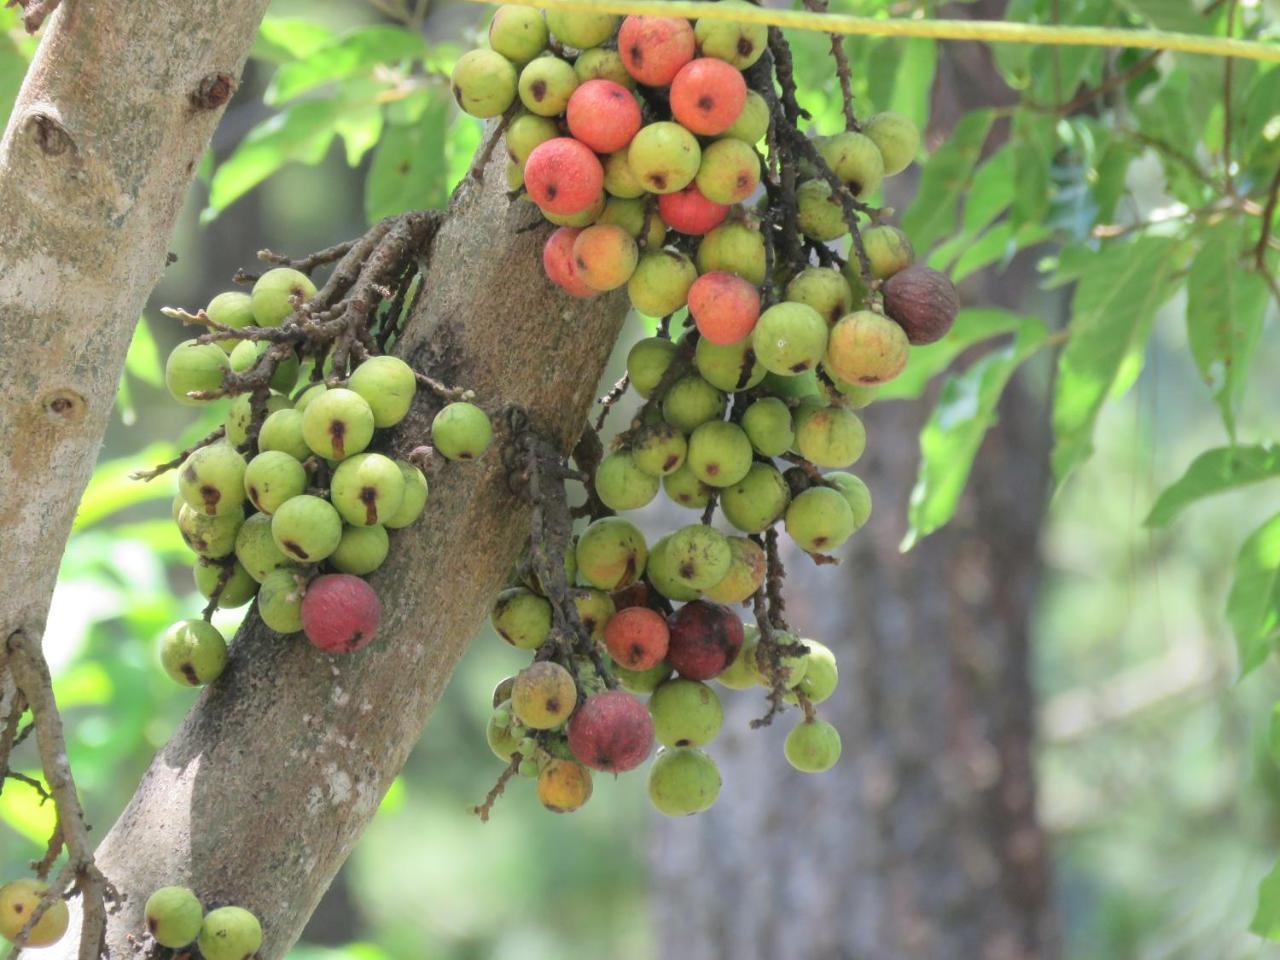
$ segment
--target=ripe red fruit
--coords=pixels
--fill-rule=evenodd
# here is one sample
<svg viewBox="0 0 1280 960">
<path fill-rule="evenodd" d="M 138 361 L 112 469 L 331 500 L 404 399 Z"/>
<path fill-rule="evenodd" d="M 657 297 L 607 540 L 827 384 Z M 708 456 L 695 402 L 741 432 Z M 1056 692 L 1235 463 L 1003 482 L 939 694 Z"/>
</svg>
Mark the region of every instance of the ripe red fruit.
<svg viewBox="0 0 1280 960">
<path fill-rule="evenodd" d="M 644 85 L 658 87 L 669 85 L 682 67 L 694 58 L 696 44 L 693 28 L 686 19 L 670 17 L 629 16 L 624 19 L 618 34 L 618 50 L 628 74 Z"/>
<path fill-rule="evenodd" d="M 693 183 L 681 190 L 673 193 L 663 194 L 658 197 L 658 210 L 662 219 L 670 228 L 687 235 L 701 236 L 724 221 L 730 207 L 707 199 Z"/>
<path fill-rule="evenodd" d="M 609 690 L 591 696 L 576 709 L 568 724 L 567 733 L 569 749 L 578 761 L 596 770 L 618 773 L 633 769 L 642 763 L 651 752 L 653 740 L 653 724 L 647 708 L 638 699 L 621 690 Z"/>
<path fill-rule="evenodd" d="M 603 189 L 604 171 L 599 160 L 587 145 L 571 137 L 558 137 L 547 141 L 534 148 L 527 159 L 524 172 L 525 188 L 531 198 L 541 209 L 552 214 L 571 215 L 584 211 L 597 201 Z"/>
<path fill-rule="evenodd" d="M 580 85 L 569 98 L 566 113 L 567 123 L 570 133 L 597 153 L 611 153 L 625 148 L 639 129 L 642 121 L 640 107 L 634 95 L 623 86 L 607 79 L 592 79 Z"/>
<path fill-rule="evenodd" d="M 743 643 L 744 633 L 742 622 L 727 606 L 700 600 L 685 604 L 669 621 L 669 644 L 666 659 L 681 676 L 689 679 L 706 680 L 716 677 L 734 662 Z"/>
<path fill-rule="evenodd" d="M 689 310 L 701 335 L 713 344 L 727 345 L 739 342 L 753 331 L 760 316 L 760 300 L 757 288 L 737 275 L 721 271 L 714 271 L 701 275 L 691 286 L 688 293 Z"/>
<path fill-rule="evenodd" d="M 745 104 L 747 91 L 745 81 L 740 71 L 724 61 L 713 58 L 699 58 L 684 65 L 671 82 L 670 105 L 674 118 L 693 133 L 703 135 L 717 135 L 729 129 L 738 118 Z"/>
<path fill-rule="evenodd" d="M 575 297 L 586 298 L 596 296 L 599 292 L 584 282 L 579 276 L 573 254 L 573 243 L 582 231 L 577 228 L 561 227 L 552 233 L 544 245 L 543 256 L 544 271 L 550 280 L 566 292 Z"/>
<path fill-rule="evenodd" d="M 309 641 L 316 647 L 328 653 L 348 653 L 361 649 L 373 639 L 380 621 L 381 610 L 379 598 L 371 586 L 360 577 L 348 574 L 331 574 L 316 578 L 309 585 L 301 605 L 301 617 L 303 629 Z"/>
<path fill-rule="evenodd" d="M 606 648 L 613 659 L 626 669 L 639 671 L 649 669 L 663 660 L 668 649 L 669 631 L 665 620 L 659 613 L 642 606 L 632 606 L 618 611 L 606 624 L 604 632 Z"/>
</svg>

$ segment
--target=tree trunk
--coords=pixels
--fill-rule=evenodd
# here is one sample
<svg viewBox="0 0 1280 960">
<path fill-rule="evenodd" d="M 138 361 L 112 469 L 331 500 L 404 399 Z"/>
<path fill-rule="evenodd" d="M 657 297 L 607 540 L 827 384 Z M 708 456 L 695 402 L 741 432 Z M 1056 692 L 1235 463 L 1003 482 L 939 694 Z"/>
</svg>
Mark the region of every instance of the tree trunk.
<svg viewBox="0 0 1280 960">
<path fill-rule="evenodd" d="M 749 718 L 764 711 L 759 700 L 727 696 L 726 734 L 710 748 L 723 771 L 724 789 L 715 809 L 691 821 L 663 821 L 653 852 L 653 887 L 662 955 L 691 960 L 835 960 L 933 960 L 944 957 L 1008 960 L 1055 957 L 1059 951 L 1050 891 L 1047 846 L 1034 814 L 1033 703 L 1027 672 L 1029 620 L 1040 569 L 1036 540 L 1046 501 L 1048 428 L 1041 404 L 1015 382 L 980 453 L 955 521 L 904 556 L 898 550 L 918 459 L 917 438 L 927 403 L 873 405 L 866 412 L 868 452 L 855 468 L 872 489 L 876 507 L 868 527 L 857 534 L 839 567 L 816 567 L 798 551 L 789 556 L 788 612 L 797 630 L 833 646 L 842 669 L 841 687 L 818 711 L 842 731 L 843 760 L 821 777 L 796 774 L 782 758 L 782 741 L 796 714 L 786 715 L 767 732 L 746 730 Z M 931 126 L 944 133 L 964 110 L 1010 99 L 981 46 L 951 43 L 941 50 Z M 1035 279 L 1027 257 L 974 292 L 976 302 L 1020 308 Z M 947 14 L 1000 17 L 1000 3 L 976 14 L 963 7 Z"/>
<path fill-rule="evenodd" d="M 130 338 L 137 319 L 166 262 L 167 244 L 195 169 L 240 73 L 268 0 L 68 0 L 46 24 L 44 36 L 15 105 L 0 150 L 0 516 L 5 520 L 0 560 L 0 638 L 21 630 L 40 637 L 66 539 L 105 432 Z"/>
<path fill-rule="evenodd" d="M 495 417 L 495 444 L 478 463 L 433 463 L 427 512 L 414 526 L 394 533 L 390 560 L 370 579 L 382 599 L 383 623 L 372 646 L 347 657 L 322 656 L 299 637 L 282 639 L 251 616 L 234 642 L 228 669 L 200 698 L 182 726 L 153 762 L 130 804 L 99 849 L 99 866 L 131 898 L 109 924 L 108 946 L 126 956 L 129 935 L 142 929 L 142 903 L 153 888 L 168 884 L 190 884 L 207 904 L 240 904 L 260 916 L 266 934 L 260 960 L 279 958 L 290 948 L 414 745 L 446 681 L 510 571 L 528 535 L 529 509 L 508 488 L 501 446 L 510 438 Z M 573 302 L 544 279 L 540 251 L 548 230 L 520 231 L 537 214 L 527 203 L 511 204 L 506 198 L 499 150 L 482 183 L 464 182 L 435 238 L 421 302 L 396 352 L 438 378 L 473 389 L 491 413 L 511 403 L 526 409 L 535 428 L 568 450 L 583 424 L 626 310 L 620 295 Z M 411 414 L 393 431 L 392 447 L 402 453 L 425 441 L 438 402 L 421 391 Z"/>
</svg>

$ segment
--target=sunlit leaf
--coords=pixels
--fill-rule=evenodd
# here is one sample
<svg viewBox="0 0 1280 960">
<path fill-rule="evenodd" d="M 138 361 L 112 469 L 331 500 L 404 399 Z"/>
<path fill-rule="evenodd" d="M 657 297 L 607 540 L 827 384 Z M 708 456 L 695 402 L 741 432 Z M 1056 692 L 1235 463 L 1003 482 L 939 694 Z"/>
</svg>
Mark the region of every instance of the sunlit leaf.
<svg viewBox="0 0 1280 960">
<path fill-rule="evenodd" d="M 335 39 L 334 31 L 317 20 L 309 18 L 284 18 L 267 16 L 263 21 L 250 55 L 257 59 L 280 63 L 306 57 Z"/>
<path fill-rule="evenodd" d="M 1190 465 L 1182 476 L 1162 492 L 1145 521 L 1147 527 L 1163 527 L 1177 517 L 1183 509 L 1201 499 L 1280 476 L 1280 446 L 1272 443 L 1253 446 L 1236 446 L 1211 449 L 1199 455 Z"/>
<path fill-rule="evenodd" d="M 1226 614 L 1235 636 L 1243 676 L 1259 666 L 1274 649 L 1280 637 L 1280 513 L 1259 527 L 1243 544 L 1235 562 L 1234 577 L 1227 601 Z"/>
<path fill-rule="evenodd" d="M 72 531 L 82 530 L 134 505 L 155 500 L 172 499 L 174 487 L 172 479 L 161 478 L 148 482 L 131 479 L 129 474 L 147 465 L 166 461 L 178 453 L 178 448 L 172 444 L 158 443 L 121 459 L 104 462 L 97 466 L 81 500 Z"/>
<path fill-rule="evenodd" d="M 303 59 L 282 65 L 276 72 L 264 95 L 264 102 L 279 106 L 322 85 L 368 72 L 374 65 L 424 57 L 428 51 L 425 40 L 417 33 L 393 25 L 375 25 L 358 29 L 337 40 L 316 49 Z"/>
<path fill-rule="evenodd" d="M 126 356 L 125 365 L 128 373 L 147 384 L 157 388 L 164 387 L 163 368 L 156 342 L 145 318 L 139 318 Z"/>
<path fill-rule="evenodd" d="M 1259 884 L 1257 905 L 1249 929 L 1254 934 L 1272 941 L 1280 941 L 1280 862 L 1271 871 Z"/>
<path fill-rule="evenodd" d="M 41 803 L 41 798 L 35 790 L 27 785 L 10 781 L 0 796 L 0 821 L 42 849 L 47 842 L 56 824 L 56 811 L 53 802 Z M 39 770 L 22 770 L 25 775 L 41 780 L 43 776 Z"/>
</svg>

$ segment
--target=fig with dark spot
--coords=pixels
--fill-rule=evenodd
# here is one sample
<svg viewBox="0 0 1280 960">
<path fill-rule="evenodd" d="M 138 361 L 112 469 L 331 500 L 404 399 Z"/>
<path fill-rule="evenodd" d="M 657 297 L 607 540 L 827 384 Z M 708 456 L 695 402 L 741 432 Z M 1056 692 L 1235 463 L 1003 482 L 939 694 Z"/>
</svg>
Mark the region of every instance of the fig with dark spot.
<svg viewBox="0 0 1280 960">
<path fill-rule="evenodd" d="M 575 759 L 593 769 L 616 773 L 634 769 L 648 757 L 653 745 L 653 722 L 644 704 L 628 693 L 618 690 L 610 690 L 590 696 L 573 714 L 568 724 L 568 742 Z"/>
<path fill-rule="evenodd" d="M 227 646 L 222 634 L 208 622 L 198 619 L 178 621 L 166 631 L 161 640 L 160 656 L 162 665 L 167 673 L 178 683 L 189 686 L 199 686 L 212 682 L 222 673 L 227 661 Z"/>
<path fill-rule="evenodd" d="M 744 633 L 742 621 L 727 606 L 700 600 L 685 604 L 669 621 L 670 637 L 667 660 L 682 677 L 694 680 L 707 680 L 718 676 L 735 660 L 743 643 Z"/>
<path fill-rule="evenodd" d="M 567 720 L 577 704 L 578 691 L 572 675 L 562 665 L 549 661 L 538 661 L 518 673 L 514 682 L 511 699 L 512 708 L 523 726 L 537 730 L 548 730 L 558 727 Z"/>
</svg>

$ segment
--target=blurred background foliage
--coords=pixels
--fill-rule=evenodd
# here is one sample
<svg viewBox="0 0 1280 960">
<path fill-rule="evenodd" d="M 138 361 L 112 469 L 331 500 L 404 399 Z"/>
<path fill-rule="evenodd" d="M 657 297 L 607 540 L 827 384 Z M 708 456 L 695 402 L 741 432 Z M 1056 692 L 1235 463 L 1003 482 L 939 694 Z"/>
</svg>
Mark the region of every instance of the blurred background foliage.
<svg viewBox="0 0 1280 960">
<path fill-rule="evenodd" d="M 1223 63 L 1190 57 L 1145 57 L 1132 51 L 1007 46 L 992 52 L 1020 105 L 969 113 L 944 142 L 931 137 L 915 198 L 900 219 L 919 250 L 958 279 L 1034 247 L 1048 282 L 1076 282 L 1071 336 L 1055 377 L 1047 347 L 1060 341 L 1025 303 L 1022 315 L 971 309 L 948 342 L 920 352 L 884 402 L 913 401 L 930 376 L 952 367 L 922 439 L 922 472 L 902 536 L 912 542 L 949 518 L 1004 383 L 1018 366 L 1055 403 L 1059 487 L 1043 539 L 1047 574 L 1036 612 L 1034 679 L 1041 700 L 1039 762 L 1042 817 L 1054 840 L 1057 891 L 1069 957 L 1260 957 L 1280 954 L 1248 932 L 1257 886 L 1280 850 L 1280 786 L 1270 728 L 1280 677 L 1268 655 L 1276 641 L 1280 547 L 1257 553 L 1252 611 L 1223 612 L 1242 540 L 1280 508 L 1277 483 L 1225 493 L 1154 529 L 1143 524 L 1158 495 L 1205 449 L 1267 441 L 1280 414 L 1280 343 L 1263 273 L 1243 269 L 1259 223 L 1258 197 L 1280 161 L 1280 76 L 1273 66 L 1237 62 L 1229 84 L 1235 135 L 1224 167 Z M 479 143 L 481 124 L 453 110 L 446 80 L 453 58 L 476 42 L 488 10 L 452 0 L 276 0 L 171 242 L 176 256 L 138 326 L 110 430 L 63 563 L 45 644 L 68 723 L 71 757 L 91 819 L 101 832 L 123 807 L 153 752 L 173 730 L 195 694 L 172 686 L 155 664 L 153 640 L 169 622 L 199 610 L 187 553 L 169 519 L 170 482 L 132 483 L 129 470 L 169 458 L 222 418 L 166 402 L 160 360 L 186 334 L 156 308 L 204 305 L 261 246 L 297 254 L 358 234 L 370 221 L 401 210 L 443 206 Z M 492 686 L 523 659 L 485 630 L 461 665 L 424 738 L 294 953 L 296 960 L 431 958 L 640 958 L 652 955 L 645 869 L 649 815 L 637 783 L 597 781 L 595 800 L 571 819 L 546 815 L 528 790 L 514 788 L 486 827 L 468 813 L 498 772 L 482 735 Z M 1007 17 L 1221 32 L 1277 39 L 1275 3 L 1212 3 L 1206 12 L 1173 0 L 1012 0 Z M 926 125 L 937 57 L 933 42 L 850 38 L 859 110 L 895 109 Z M 0 876 L 14 875 L 43 850 L 53 816 L 31 791 L 12 784 L 0 794 Z M 798 81 L 818 132 L 835 132 L 842 122 L 823 35 L 795 35 Z M 7 113 L 35 44 L 0 10 L 0 112 Z M 932 12 L 936 4 L 845 0 L 832 9 L 877 16 Z M 1104 74 L 1125 79 L 1083 113 L 1068 108 L 1076 91 L 1103 83 Z M 645 323 L 633 317 L 605 380 L 611 383 Z M 1009 124 L 1008 143 L 986 156 L 980 150 L 994 124 Z M 1190 484 L 1192 497 L 1235 485 L 1218 474 Z M 1266 901 L 1254 927 L 1274 935 L 1280 922 Z M 1241 682 L 1241 661 L 1268 662 Z M 966 350 L 999 334 L 992 350 Z M 1275 252 L 1258 259 L 1274 274 Z"/>
</svg>

